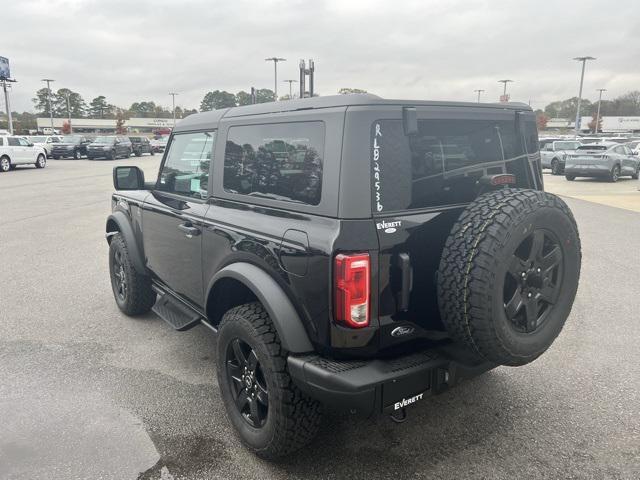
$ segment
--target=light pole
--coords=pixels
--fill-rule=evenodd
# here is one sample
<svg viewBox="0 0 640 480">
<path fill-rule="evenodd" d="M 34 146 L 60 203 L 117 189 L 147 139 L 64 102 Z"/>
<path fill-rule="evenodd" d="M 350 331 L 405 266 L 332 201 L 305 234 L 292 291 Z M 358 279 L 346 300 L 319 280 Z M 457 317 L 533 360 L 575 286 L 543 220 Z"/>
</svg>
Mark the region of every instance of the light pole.
<svg viewBox="0 0 640 480">
<path fill-rule="evenodd" d="M 594 131 L 597 135 L 599 129 L 600 109 L 601 108 L 602 94 L 603 92 L 607 91 L 606 89 L 602 88 L 596 90 L 599 91 L 599 98 L 597 112 L 595 126 Z"/>
<path fill-rule="evenodd" d="M 50 114 L 50 124 L 52 132 L 53 134 L 53 115 L 51 103 L 51 94 L 50 83 L 56 81 L 52 79 L 42 79 L 42 81 L 47 83 L 48 97 L 48 103 Z"/>
<path fill-rule="evenodd" d="M 169 96 L 170 94 L 172 96 L 172 100 L 173 118 L 173 125 L 175 128 L 176 119 L 175 100 L 175 96 L 178 95 L 179 95 L 179 93 L 173 92 L 169 92 Z"/>
<path fill-rule="evenodd" d="M 507 85 L 508 83 L 512 83 L 515 81 L 508 79 L 501 79 L 503 80 L 499 80 L 498 83 L 503 83 L 504 87 L 503 91 L 503 95 L 501 101 L 507 102 L 508 101 L 506 93 L 507 89 Z"/>
<path fill-rule="evenodd" d="M 480 103 L 480 99 L 481 93 L 482 93 L 486 90 L 482 89 L 477 89 L 473 91 L 477 93 L 477 102 Z"/>
<path fill-rule="evenodd" d="M 299 80 L 291 79 L 290 79 L 282 81 L 285 83 L 289 83 L 289 98 L 290 100 L 293 99 L 292 94 L 292 83 L 297 83 L 298 81 Z"/>
<path fill-rule="evenodd" d="M 591 60 L 595 60 L 595 57 L 585 56 L 581 57 L 575 57 L 574 60 L 582 62 L 581 74 L 579 92 L 577 106 L 576 116 L 575 120 L 574 139 L 578 137 L 579 128 L 581 100 L 586 62 L 586 61 Z"/>
<path fill-rule="evenodd" d="M 68 116 L 69 132 L 70 133 L 72 133 L 72 127 L 70 111 L 70 95 L 68 92 L 65 94 L 66 100 Z"/>
<path fill-rule="evenodd" d="M 275 101 L 279 100 L 278 99 L 277 90 L 278 83 L 277 78 L 277 66 L 278 62 L 286 61 L 286 59 L 285 58 L 277 57 L 269 57 L 271 58 L 266 58 L 265 61 L 273 61 L 274 63 L 274 93 Z"/>
<path fill-rule="evenodd" d="M 2 78 L 0 81 L 2 85 L 4 93 L 5 99 L 5 105 L 6 107 L 8 124 L 10 135 L 13 135 L 14 132 L 13 127 L 12 116 L 8 90 L 12 86 L 7 82 L 15 82 L 15 80 L 11 80 L 7 78 Z"/>
</svg>

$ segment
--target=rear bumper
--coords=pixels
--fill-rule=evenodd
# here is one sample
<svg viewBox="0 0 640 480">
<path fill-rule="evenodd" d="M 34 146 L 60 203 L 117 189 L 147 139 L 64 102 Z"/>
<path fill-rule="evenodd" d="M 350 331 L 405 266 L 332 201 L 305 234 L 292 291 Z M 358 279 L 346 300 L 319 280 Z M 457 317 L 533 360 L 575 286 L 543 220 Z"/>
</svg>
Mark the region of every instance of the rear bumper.
<svg viewBox="0 0 640 480">
<path fill-rule="evenodd" d="M 492 369 L 495 365 L 485 362 L 453 359 L 447 352 L 432 350 L 425 350 L 390 359 L 356 360 L 337 361 L 314 355 L 308 356 L 289 356 L 288 361 L 289 372 L 297 386 L 309 396 L 334 409 L 341 410 L 355 410 L 358 414 L 369 415 L 379 413 L 390 413 L 421 400 L 429 394 L 437 394 L 453 386 L 462 379 L 472 377 Z"/>
<path fill-rule="evenodd" d="M 565 174 L 580 176 L 605 176 L 610 174 L 611 168 L 607 165 L 570 165 L 565 166 Z"/>
</svg>

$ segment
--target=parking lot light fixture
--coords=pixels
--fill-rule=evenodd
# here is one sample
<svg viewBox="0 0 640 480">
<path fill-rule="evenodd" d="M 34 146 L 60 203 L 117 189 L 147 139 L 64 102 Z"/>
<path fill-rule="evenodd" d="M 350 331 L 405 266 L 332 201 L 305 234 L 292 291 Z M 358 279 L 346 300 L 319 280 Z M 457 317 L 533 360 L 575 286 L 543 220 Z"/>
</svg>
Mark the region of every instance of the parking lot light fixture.
<svg viewBox="0 0 640 480">
<path fill-rule="evenodd" d="M 599 91 L 599 98 L 597 112 L 595 125 L 594 132 L 598 134 L 599 127 L 600 113 L 602 97 L 602 93 L 608 90 L 602 88 L 600 89 L 596 90 Z"/>
<path fill-rule="evenodd" d="M 477 103 L 480 103 L 480 99 L 481 93 L 482 93 L 486 90 L 482 89 L 477 89 L 473 91 L 477 93 Z"/>
<path fill-rule="evenodd" d="M 498 83 L 503 83 L 504 87 L 503 90 L 503 94 L 502 98 L 506 101 L 507 84 L 509 83 L 513 83 L 515 81 L 508 79 L 501 79 L 503 80 L 499 80 Z"/>
<path fill-rule="evenodd" d="M 265 61 L 273 61 L 274 63 L 274 100 L 277 101 L 278 99 L 277 89 L 278 85 L 277 76 L 277 66 L 278 62 L 286 61 L 286 59 L 285 58 L 277 57 L 269 57 L 271 58 L 266 58 Z"/>
<path fill-rule="evenodd" d="M 581 57 L 575 57 L 574 60 L 582 62 L 581 74 L 580 81 L 579 92 L 577 106 L 576 116 L 575 121 L 574 136 L 577 140 L 579 130 L 581 99 L 582 94 L 583 84 L 586 62 L 590 60 L 596 60 L 596 57 L 586 56 Z"/>
<path fill-rule="evenodd" d="M 176 92 L 169 92 L 169 95 L 172 96 L 172 103 L 173 123 L 173 127 L 175 128 L 176 121 L 175 96 L 180 94 Z"/>
<path fill-rule="evenodd" d="M 296 83 L 299 81 L 295 79 L 288 79 L 283 81 L 285 83 L 289 83 L 289 100 L 293 99 L 292 92 L 292 83 Z"/>
<path fill-rule="evenodd" d="M 48 104 L 50 116 L 50 124 L 52 132 L 53 134 L 53 115 L 51 103 L 51 92 L 50 83 L 56 81 L 53 79 L 43 79 L 40 81 L 46 82 L 47 86 L 48 94 Z"/>
</svg>

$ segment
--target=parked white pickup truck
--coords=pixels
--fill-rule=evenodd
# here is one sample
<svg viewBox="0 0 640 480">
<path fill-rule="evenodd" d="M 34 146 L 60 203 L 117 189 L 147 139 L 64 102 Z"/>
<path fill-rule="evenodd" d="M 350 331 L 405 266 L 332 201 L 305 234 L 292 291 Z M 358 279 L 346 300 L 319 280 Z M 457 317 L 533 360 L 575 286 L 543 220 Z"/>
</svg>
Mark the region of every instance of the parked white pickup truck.
<svg viewBox="0 0 640 480">
<path fill-rule="evenodd" d="M 566 155 L 576 150 L 581 144 L 581 142 L 569 140 L 558 140 L 545 144 L 544 146 L 540 151 L 542 164 L 542 168 L 550 168 L 553 175 L 560 175 L 564 173 L 564 168 Z"/>
<path fill-rule="evenodd" d="M 24 138 L 15 136 L 0 136 L 0 172 L 6 172 L 14 168 L 19 165 L 25 165 L 32 164 L 39 168 L 44 168 L 46 165 L 46 155 L 45 151 L 42 147 L 36 146 L 32 143 Z"/>
</svg>

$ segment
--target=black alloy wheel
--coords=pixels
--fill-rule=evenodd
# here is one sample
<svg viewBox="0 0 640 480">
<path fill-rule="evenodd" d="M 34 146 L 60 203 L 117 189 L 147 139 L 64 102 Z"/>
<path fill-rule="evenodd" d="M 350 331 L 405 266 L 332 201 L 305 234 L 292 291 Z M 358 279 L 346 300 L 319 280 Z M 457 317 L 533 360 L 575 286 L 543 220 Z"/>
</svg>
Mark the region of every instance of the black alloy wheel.
<svg viewBox="0 0 640 480">
<path fill-rule="evenodd" d="M 235 405 L 244 420 L 253 428 L 261 428 L 266 424 L 269 408 L 269 398 L 267 385 L 261 365 L 255 352 L 249 344 L 239 338 L 235 338 L 228 344 L 226 355 L 226 366 L 229 389 L 235 401 Z"/>
<path fill-rule="evenodd" d="M 126 302 L 127 299 L 128 287 L 125 268 L 125 260 L 121 250 L 116 250 L 113 256 L 112 275 L 113 289 L 118 299 L 122 302 Z"/>
<path fill-rule="evenodd" d="M 557 159 L 553 159 L 551 165 L 552 176 L 553 175 L 560 175 L 560 170 L 559 163 Z"/>
<path fill-rule="evenodd" d="M 75 150 L 74 151 L 74 159 L 78 160 L 81 159 L 81 154 L 79 150 L 77 149 Z"/>
<path fill-rule="evenodd" d="M 563 253 L 557 237 L 551 232 L 540 228 L 533 231 L 528 237 L 523 240 L 512 256 L 505 277 L 503 295 L 505 314 L 515 330 L 522 333 L 530 333 L 534 332 L 543 325 L 552 307 L 558 301 L 563 275 Z"/>
</svg>

